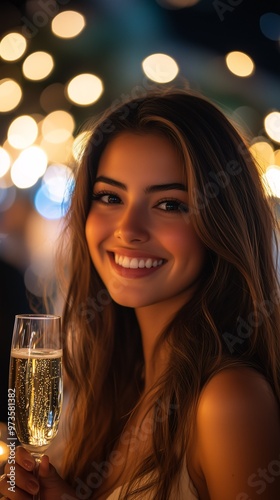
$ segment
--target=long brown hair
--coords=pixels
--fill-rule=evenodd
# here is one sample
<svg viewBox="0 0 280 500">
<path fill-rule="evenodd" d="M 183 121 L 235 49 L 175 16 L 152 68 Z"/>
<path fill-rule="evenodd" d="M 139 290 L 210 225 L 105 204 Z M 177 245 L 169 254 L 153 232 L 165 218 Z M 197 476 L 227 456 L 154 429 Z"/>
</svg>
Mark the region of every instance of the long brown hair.
<svg viewBox="0 0 280 500">
<path fill-rule="evenodd" d="M 219 109 L 205 98 L 192 92 L 172 89 L 152 92 L 109 110 L 94 125 L 78 166 L 71 206 L 66 218 L 66 237 L 70 262 L 68 271 L 69 284 L 63 319 L 63 327 L 65 334 L 65 367 L 71 382 L 70 440 L 64 458 L 64 475 L 74 485 L 77 477 L 86 482 L 92 470 L 92 464 L 108 463 L 111 452 L 127 421 L 127 417 L 141 397 L 143 356 L 140 331 L 133 310 L 118 305 L 110 297 L 91 261 L 85 238 L 85 225 L 91 204 L 92 187 L 97 174 L 99 159 L 107 144 L 118 134 L 124 131 L 140 133 L 160 132 L 170 139 L 178 150 L 184 161 L 190 202 L 189 213 L 197 233 L 207 249 L 207 264 L 200 286 L 189 303 L 185 304 L 162 334 L 160 342 L 166 341 L 171 348 L 168 369 L 158 384 L 154 401 L 153 452 L 140 467 L 130 485 L 131 492 L 140 477 L 150 472 L 158 473 L 155 488 L 155 498 L 162 500 L 167 498 L 178 477 L 178 473 L 190 448 L 197 404 L 202 388 L 212 376 L 223 368 L 235 365 L 252 366 L 266 376 L 280 402 L 279 287 L 273 251 L 276 227 L 275 219 L 254 162 L 244 141 L 236 129 Z M 142 489 L 152 487 L 148 482 Z"/>
</svg>

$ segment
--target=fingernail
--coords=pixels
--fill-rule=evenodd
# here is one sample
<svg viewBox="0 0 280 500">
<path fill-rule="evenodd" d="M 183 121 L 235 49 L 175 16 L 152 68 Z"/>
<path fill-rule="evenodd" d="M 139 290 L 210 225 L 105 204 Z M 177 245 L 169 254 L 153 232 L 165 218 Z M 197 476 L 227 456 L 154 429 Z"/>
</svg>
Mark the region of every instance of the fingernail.
<svg viewBox="0 0 280 500">
<path fill-rule="evenodd" d="M 26 460 L 24 460 L 23 463 L 24 468 L 29 469 L 27 470 L 31 470 L 35 467 L 34 466 L 33 462 Z"/>
<path fill-rule="evenodd" d="M 33 493 L 33 492 L 37 492 L 39 485 L 34 481 L 30 480 L 28 483 L 28 490 Z"/>
</svg>

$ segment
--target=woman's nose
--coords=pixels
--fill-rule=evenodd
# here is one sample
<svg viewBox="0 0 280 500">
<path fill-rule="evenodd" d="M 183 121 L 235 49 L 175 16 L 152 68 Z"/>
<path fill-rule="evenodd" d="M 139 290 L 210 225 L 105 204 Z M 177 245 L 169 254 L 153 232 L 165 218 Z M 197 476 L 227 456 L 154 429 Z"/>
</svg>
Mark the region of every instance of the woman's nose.
<svg viewBox="0 0 280 500">
<path fill-rule="evenodd" d="M 117 239 L 121 240 L 125 243 L 137 242 L 144 243 L 149 239 L 149 235 L 148 218 L 143 209 L 139 208 L 132 208 L 126 211 L 121 218 L 118 223 L 115 230 L 114 234 Z"/>
</svg>

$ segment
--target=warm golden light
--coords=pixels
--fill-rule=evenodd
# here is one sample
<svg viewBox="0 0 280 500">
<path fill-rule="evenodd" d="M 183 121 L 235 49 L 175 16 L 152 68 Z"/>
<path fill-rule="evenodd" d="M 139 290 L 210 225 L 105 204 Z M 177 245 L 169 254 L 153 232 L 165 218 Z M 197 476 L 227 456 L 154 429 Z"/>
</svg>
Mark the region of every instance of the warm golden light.
<svg viewBox="0 0 280 500">
<path fill-rule="evenodd" d="M 73 156 L 76 161 L 79 161 L 82 155 L 91 133 L 90 131 L 83 131 L 76 137 L 73 143 L 72 148 L 72 152 Z"/>
<path fill-rule="evenodd" d="M 249 148 L 250 151 L 253 157 L 255 158 L 257 165 L 262 173 L 264 173 L 269 165 L 273 164 L 274 162 L 274 151 L 272 146 L 267 142 L 263 140 L 262 140 L 254 142 Z"/>
<path fill-rule="evenodd" d="M 54 67 L 54 62 L 52 56 L 46 52 L 39 51 L 31 54 L 26 58 L 23 64 L 23 73 L 25 77 L 31 80 L 41 80 L 46 78 L 50 74 Z"/>
<path fill-rule="evenodd" d="M 9 154 L 10 160 L 10 166 L 16 160 L 19 154 L 19 151 L 11 146 L 7 139 L 6 139 L 3 144 L 3 147 L 5 151 Z"/>
<path fill-rule="evenodd" d="M 87 106 L 97 101 L 101 95 L 103 91 L 103 85 L 101 80 L 95 75 L 86 73 L 78 75 L 71 80 L 67 86 L 67 94 L 70 100 L 76 104 L 83 106 Z"/>
<path fill-rule="evenodd" d="M 264 121 L 264 125 L 266 132 L 271 139 L 277 142 L 280 142 L 280 112 L 275 111 L 270 113 L 265 117 Z"/>
<path fill-rule="evenodd" d="M 63 163 L 72 160 L 72 150 L 73 138 L 71 135 L 66 141 L 57 143 L 47 141 L 43 138 L 40 143 L 40 147 L 44 150 L 47 155 L 50 162 L 56 162 Z"/>
<path fill-rule="evenodd" d="M 75 11 L 65 11 L 60 13 L 53 19 L 52 24 L 52 30 L 55 35 L 62 38 L 72 38 L 76 36 L 84 29 L 85 25 L 85 20 L 84 16 L 79 13 Z"/>
<path fill-rule="evenodd" d="M 8 112 L 16 108 L 20 102 L 22 98 L 22 91 L 20 85 L 13 80 L 7 78 L 0 80 L 0 112 Z"/>
<path fill-rule="evenodd" d="M 159 54 L 153 54 L 149 56 L 143 60 L 142 65 L 143 70 L 148 78 L 156 82 L 161 83 L 166 83 L 171 81 L 177 76 L 179 69 L 177 64 L 173 58 L 165 54 L 157 53 Z"/>
<path fill-rule="evenodd" d="M 0 465 L 1 465 L 8 459 L 10 451 L 8 446 L 7 445 L 4 441 L 0 441 Z"/>
<path fill-rule="evenodd" d="M 280 149 L 276 149 L 278 150 L 275 150 L 274 155 L 274 163 L 278 166 L 280 167 Z"/>
<path fill-rule="evenodd" d="M 15 118 L 8 129 L 8 140 L 12 147 L 19 149 L 23 149 L 27 147 L 32 145 L 36 139 L 38 134 L 38 127 L 36 122 L 33 117 L 26 115 Z"/>
<path fill-rule="evenodd" d="M 4 148 L 0 146 L 0 177 L 3 177 L 7 172 L 9 170 L 11 161 L 10 157 L 8 153 Z"/>
<path fill-rule="evenodd" d="M 254 69 L 254 63 L 252 59 L 246 54 L 238 51 L 234 51 L 227 54 L 226 59 L 226 63 L 229 70 L 234 74 L 240 77 L 248 77 L 253 73 Z"/>
<path fill-rule="evenodd" d="M 11 177 L 13 182 L 18 188 L 25 189 L 30 187 L 34 185 L 37 181 L 45 172 L 47 167 L 48 159 L 46 154 L 40 147 L 36 146 L 31 146 L 20 153 L 19 157 L 16 159 L 11 168 Z"/>
<path fill-rule="evenodd" d="M 24 36 L 16 32 L 12 32 L 3 37 L 0 44 L 0 57 L 7 61 L 15 61 L 19 59 L 24 53 L 27 47 L 27 42 Z"/>
<path fill-rule="evenodd" d="M 280 198 L 280 167 L 276 165 L 271 165 L 263 175 L 265 180 L 269 187 L 270 192 L 267 194 L 274 196 L 278 198 Z"/>
<path fill-rule="evenodd" d="M 46 116 L 42 124 L 42 133 L 45 140 L 49 142 L 56 143 L 64 142 L 71 136 L 75 126 L 75 123 L 72 115 L 66 111 L 60 110 L 56 110 Z"/>
</svg>

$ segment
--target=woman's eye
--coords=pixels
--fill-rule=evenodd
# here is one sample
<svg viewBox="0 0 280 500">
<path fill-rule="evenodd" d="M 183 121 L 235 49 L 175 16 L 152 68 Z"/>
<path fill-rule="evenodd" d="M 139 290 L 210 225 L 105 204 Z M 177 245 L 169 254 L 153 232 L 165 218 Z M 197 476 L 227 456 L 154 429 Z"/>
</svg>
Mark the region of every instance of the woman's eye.
<svg viewBox="0 0 280 500">
<path fill-rule="evenodd" d="M 100 201 L 101 203 L 108 204 L 116 204 L 121 203 L 121 199 L 116 195 L 112 193 L 97 193 L 92 196 L 93 201 Z"/>
<path fill-rule="evenodd" d="M 184 213 L 188 212 L 188 208 L 186 204 L 178 200 L 165 200 L 158 203 L 157 208 L 159 208 L 161 210 L 171 212 L 184 212 Z"/>
</svg>

